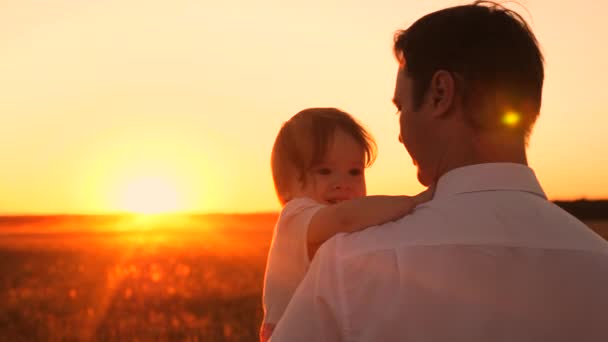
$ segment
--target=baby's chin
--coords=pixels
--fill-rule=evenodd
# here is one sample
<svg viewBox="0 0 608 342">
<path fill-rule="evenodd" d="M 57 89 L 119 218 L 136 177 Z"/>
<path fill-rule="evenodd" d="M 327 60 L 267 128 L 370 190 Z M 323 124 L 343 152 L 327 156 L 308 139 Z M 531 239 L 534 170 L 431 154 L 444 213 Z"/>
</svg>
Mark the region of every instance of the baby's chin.
<svg viewBox="0 0 608 342">
<path fill-rule="evenodd" d="M 325 199 L 324 202 L 331 205 L 340 203 L 346 201 L 353 199 L 351 198 L 328 198 L 330 199 Z"/>
</svg>

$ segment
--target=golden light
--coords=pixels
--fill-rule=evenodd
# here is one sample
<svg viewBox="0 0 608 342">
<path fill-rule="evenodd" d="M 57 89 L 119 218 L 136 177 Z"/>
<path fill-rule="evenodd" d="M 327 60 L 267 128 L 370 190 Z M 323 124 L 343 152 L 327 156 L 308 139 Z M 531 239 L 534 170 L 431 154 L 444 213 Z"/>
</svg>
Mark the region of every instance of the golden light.
<svg viewBox="0 0 608 342">
<path fill-rule="evenodd" d="M 119 191 L 118 207 L 122 210 L 134 213 L 149 214 L 170 213 L 184 210 L 184 199 L 178 188 L 177 184 L 165 177 L 149 175 L 150 176 L 141 176 L 133 179 L 124 184 L 124 188 Z"/>
<path fill-rule="evenodd" d="M 212 172 L 210 156 L 196 147 L 197 143 L 183 134 L 158 127 L 148 126 L 144 132 L 124 127 L 115 132 L 110 131 L 100 136 L 93 148 L 87 149 L 87 155 L 92 157 L 83 162 L 83 167 L 79 171 L 78 188 L 83 199 L 92 212 L 128 213 L 142 214 L 158 223 L 159 214 L 183 214 L 208 211 L 218 197 L 222 199 L 217 180 L 223 175 Z"/>
<path fill-rule="evenodd" d="M 521 116 L 516 112 L 512 111 L 509 111 L 505 113 L 505 114 L 502 118 L 502 123 L 507 126 L 511 127 L 515 127 L 520 121 L 521 120 Z"/>
</svg>

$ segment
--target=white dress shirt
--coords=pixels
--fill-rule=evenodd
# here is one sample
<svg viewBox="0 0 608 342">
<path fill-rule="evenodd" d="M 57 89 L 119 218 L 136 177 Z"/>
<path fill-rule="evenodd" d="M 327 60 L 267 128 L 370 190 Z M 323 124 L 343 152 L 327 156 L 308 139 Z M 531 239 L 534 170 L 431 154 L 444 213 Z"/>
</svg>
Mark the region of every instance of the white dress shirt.
<svg viewBox="0 0 608 342">
<path fill-rule="evenodd" d="M 520 164 L 497 163 L 473 165 L 452 170 L 440 178 L 433 200 L 417 207 L 413 213 L 399 220 L 351 234 L 340 234 L 326 242 L 318 251 L 306 276 L 298 288 L 271 338 L 272 342 L 293 341 L 608 341 L 608 243 L 571 215 L 548 201 L 532 169 Z"/>
</svg>

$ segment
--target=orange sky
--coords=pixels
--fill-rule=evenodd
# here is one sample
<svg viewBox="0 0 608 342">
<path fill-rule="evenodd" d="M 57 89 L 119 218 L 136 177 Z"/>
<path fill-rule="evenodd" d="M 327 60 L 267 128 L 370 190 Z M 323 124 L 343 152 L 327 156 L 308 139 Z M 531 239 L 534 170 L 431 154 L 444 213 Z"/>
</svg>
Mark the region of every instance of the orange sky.
<svg viewBox="0 0 608 342">
<path fill-rule="evenodd" d="M 369 194 L 412 194 L 421 191 L 408 155 L 397 141 L 398 126 L 391 99 L 397 65 L 391 53 L 392 34 L 428 12 L 464 2 L 454 1 L 359 0 L 257 1 L 103 1 L 57 0 L 52 2 L 22 1 L 0 3 L 0 159 L 0 213 L 93 213 L 135 209 L 140 201 L 169 209 L 203 212 L 267 211 L 280 209 L 273 190 L 269 166 L 270 147 L 281 123 L 306 106 L 332 106 L 342 108 L 360 119 L 376 137 L 380 151 L 376 164 L 368 171 Z M 528 11 L 512 4 L 531 24 L 540 42 L 547 61 L 543 109 L 530 143 L 529 159 L 551 199 L 597 198 L 608 197 L 608 178 L 606 78 L 608 24 L 604 18 L 608 5 L 598 1 L 559 2 L 545 1 L 521 1 Z M 140 194 L 150 183 L 151 193 Z"/>
</svg>

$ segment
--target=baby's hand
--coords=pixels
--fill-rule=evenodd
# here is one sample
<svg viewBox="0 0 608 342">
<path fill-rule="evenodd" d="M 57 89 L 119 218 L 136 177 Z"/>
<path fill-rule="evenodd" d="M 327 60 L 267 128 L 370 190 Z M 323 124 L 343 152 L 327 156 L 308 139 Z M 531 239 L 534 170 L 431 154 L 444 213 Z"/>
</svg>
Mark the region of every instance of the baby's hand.
<svg viewBox="0 0 608 342">
<path fill-rule="evenodd" d="M 413 200 L 415 206 L 429 201 L 433 198 L 436 186 L 434 185 L 436 184 L 433 184 L 430 186 L 425 190 L 418 194 L 414 196 L 412 196 L 412 200 Z"/>
</svg>

